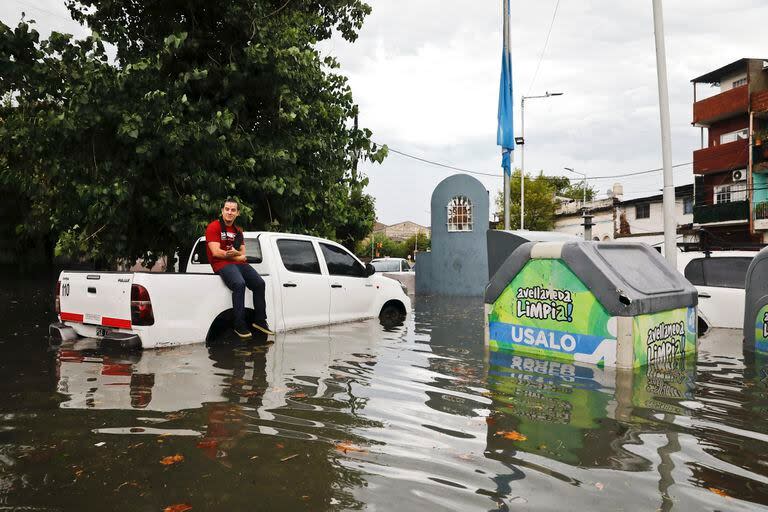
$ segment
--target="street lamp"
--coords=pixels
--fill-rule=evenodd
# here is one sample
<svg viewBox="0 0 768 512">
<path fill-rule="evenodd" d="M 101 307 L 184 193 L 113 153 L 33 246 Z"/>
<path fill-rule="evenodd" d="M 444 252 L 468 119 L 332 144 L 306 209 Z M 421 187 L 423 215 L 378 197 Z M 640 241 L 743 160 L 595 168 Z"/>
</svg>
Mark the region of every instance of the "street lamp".
<svg viewBox="0 0 768 512">
<path fill-rule="evenodd" d="M 525 103 L 526 99 L 546 98 L 550 97 L 563 95 L 565 93 L 559 92 L 547 92 L 543 95 L 527 96 L 521 96 L 521 137 L 522 141 L 521 160 L 521 186 L 520 209 L 520 230 L 524 229 L 524 189 L 525 167 L 525 138 L 524 131 L 525 129 L 524 114 Z"/>
<path fill-rule="evenodd" d="M 583 197 L 582 206 L 583 208 L 586 202 L 586 195 L 587 177 L 585 173 L 583 173 L 576 171 L 572 168 L 566 167 L 564 167 L 564 169 L 572 173 L 582 175 L 583 177 Z"/>
</svg>

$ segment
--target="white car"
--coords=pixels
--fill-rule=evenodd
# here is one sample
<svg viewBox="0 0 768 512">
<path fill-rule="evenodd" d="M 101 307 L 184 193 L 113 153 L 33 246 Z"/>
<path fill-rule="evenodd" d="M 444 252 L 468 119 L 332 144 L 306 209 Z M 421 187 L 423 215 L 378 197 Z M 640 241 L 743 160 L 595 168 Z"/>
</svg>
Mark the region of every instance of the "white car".
<svg viewBox="0 0 768 512">
<path fill-rule="evenodd" d="M 697 289 L 699 293 L 698 297 L 699 333 L 703 333 L 710 328 L 742 329 L 745 303 L 745 282 L 747 269 L 757 252 L 749 251 L 712 251 L 708 253 L 700 252 L 680 252 L 677 256 L 678 269 Z"/>
<path fill-rule="evenodd" d="M 92 337 L 117 342 L 125 348 L 152 348 L 212 341 L 232 326 L 232 300 L 230 291 L 213 271 L 207 259 L 205 238 L 196 241 L 191 253 L 186 273 L 110 272 L 65 271 L 60 274 L 56 289 L 58 322 L 51 325 L 49 331 L 53 338 Z M 412 305 L 404 287 L 396 281 L 375 273 L 372 266 L 366 266 L 344 247 L 332 241 L 310 236 L 268 232 L 245 232 L 247 260 L 265 280 L 267 322 L 278 332 L 377 317 L 386 322 L 396 322 L 406 316 Z M 245 299 L 246 311 L 253 311 L 252 294 L 246 289 Z"/>
<path fill-rule="evenodd" d="M 377 258 L 370 260 L 377 273 L 394 273 L 413 272 L 410 264 L 405 258 L 398 258 L 386 257 L 384 258 Z"/>
</svg>

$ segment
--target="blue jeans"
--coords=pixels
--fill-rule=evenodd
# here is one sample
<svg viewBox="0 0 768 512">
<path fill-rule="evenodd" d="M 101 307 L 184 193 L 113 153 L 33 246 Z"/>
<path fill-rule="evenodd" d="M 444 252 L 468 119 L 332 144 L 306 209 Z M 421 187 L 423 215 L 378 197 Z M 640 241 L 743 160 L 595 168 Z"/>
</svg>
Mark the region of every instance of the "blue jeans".
<svg viewBox="0 0 768 512">
<path fill-rule="evenodd" d="M 258 322 L 266 321 L 265 287 L 265 282 L 255 269 L 248 264 L 229 264 L 219 270 L 218 273 L 226 285 L 232 292 L 232 297 L 234 316 L 234 327 L 239 330 L 244 331 L 248 329 L 245 317 L 244 296 L 246 287 L 252 291 L 255 316 L 254 320 Z"/>
</svg>

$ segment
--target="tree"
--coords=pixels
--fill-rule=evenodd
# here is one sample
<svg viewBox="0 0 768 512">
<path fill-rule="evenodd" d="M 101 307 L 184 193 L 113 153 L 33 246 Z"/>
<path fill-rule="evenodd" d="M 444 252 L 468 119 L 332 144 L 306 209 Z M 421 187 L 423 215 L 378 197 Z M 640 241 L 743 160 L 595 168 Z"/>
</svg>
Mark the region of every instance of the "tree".
<svg viewBox="0 0 768 512">
<path fill-rule="evenodd" d="M 400 242 L 393 240 L 381 233 L 379 234 L 373 234 L 368 238 L 358 243 L 355 248 L 355 253 L 361 258 L 371 258 L 372 252 L 372 242 L 373 244 L 373 257 L 387 257 L 408 258 L 415 259 L 415 251 L 424 252 L 431 248 L 431 238 L 425 233 L 418 233 L 418 244 L 416 243 L 417 235 L 414 235 Z"/>
<path fill-rule="evenodd" d="M 563 176 L 549 178 L 556 190 L 555 194 L 561 197 L 565 197 L 579 201 L 583 201 L 586 191 L 586 201 L 592 201 L 596 195 L 596 191 L 592 186 L 587 184 L 582 179 L 573 184 L 570 178 Z"/>
<path fill-rule="evenodd" d="M 223 199 L 232 195 L 243 204 L 241 220 L 248 228 L 297 231 L 335 238 L 349 246 L 369 232 L 374 220 L 373 199 L 362 192 L 368 181 L 354 170 L 358 157 L 381 163 L 387 152 L 370 142 L 371 131 L 355 128 L 351 121 L 358 112 L 350 89 L 334 58 L 322 56 L 315 46 L 335 30 L 352 42 L 371 8 L 359 0 L 280 2 L 265 0 L 192 0 L 185 2 L 135 2 L 128 0 L 70 0 L 67 4 L 74 18 L 94 29 L 92 36 L 80 41 L 58 32 L 41 41 L 31 22 L 21 21 L 14 30 L 0 22 L 0 96 L 6 99 L 0 107 L 0 185 L 25 198 L 29 206 L 24 220 L 25 236 L 51 234 L 59 252 L 109 261 L 145 257 L 149 263 L 188 244 L 219 211 Z M 105 42 L 118 48 L 114 63 L 105 50 Z"/>
<path fill-rule="evenodd" d="M 547 231 L 552 229 L 554 225 L 554 215 L 556 207 L 555 198 L 555 188 L 550 179 L 541 172 L 534 179 L 526 172 L 525 181 L 525 228 L 529 230 Z M 521 172 L 517 168 L 513 173 L 510 180 L 510 229 L 520 229 L 520 186 Z M 503 228 L 503 191 L 499 191 L 495 203 L 498 218 L 502 220 L 500 224 Z"/>
<path fill-rule="evenodd" d="M 406 258 L 410 257 L 415 260 L 415 252 L 425 252 L 431 249 L 431 238 L 425 233 L 419 232 L 419 233 L 408 238 L 402 242 L 402 243 L 406 250 L 405 251 L 406 256 L 402 256 Z"/>
</svg>

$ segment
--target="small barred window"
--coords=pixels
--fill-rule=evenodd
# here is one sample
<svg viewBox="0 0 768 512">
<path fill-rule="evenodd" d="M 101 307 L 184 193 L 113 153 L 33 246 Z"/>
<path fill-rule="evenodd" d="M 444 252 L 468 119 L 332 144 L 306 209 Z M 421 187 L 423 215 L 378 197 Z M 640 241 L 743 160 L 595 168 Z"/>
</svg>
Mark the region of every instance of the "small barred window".
<svg viewBox="0 0 768 512">
<path fill-rule="evenodd" d="M 472 231 L 473 227 L 472 210 L 472 205 L 470 200 L 464 196 L 457 196 L 450 201 L 447 207 L 447 227 L 449 232 L 455 232 Z"/>
</svg>

